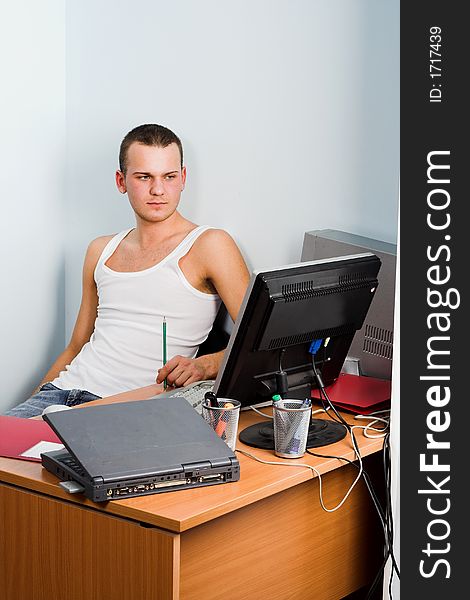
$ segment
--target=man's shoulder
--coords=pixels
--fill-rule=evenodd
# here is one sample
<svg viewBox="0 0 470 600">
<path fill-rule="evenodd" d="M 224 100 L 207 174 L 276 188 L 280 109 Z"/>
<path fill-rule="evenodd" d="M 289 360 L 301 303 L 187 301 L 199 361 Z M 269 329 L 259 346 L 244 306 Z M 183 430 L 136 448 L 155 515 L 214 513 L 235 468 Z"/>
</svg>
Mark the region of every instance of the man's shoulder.
<svg viewBox="0 0 470 600">
<path fill-rule="evenodd" d="M 194 245 L 207 250 L 208 249 L 220 250 L 221 248 L 231 246 L 235 244 L 234 240 L 228 232 L 222 229 L 214 228 L 208 228 L 199 236 Z"/>
<path fill-rule="evenodd" d="M 209 268 L 215 267 L 232 259 L 237 259 L 240 255 L 240 251 L 236 242 L 228 232 L 222 229 L 211 228 L 204 231 L 197 239 L 194 244 L 192 254 L 195 260 Z"/>
<path fill-rule="evenodd" d="M 103 235 L 98 237 L 94 239 L 90 242 L 89 246 L 104 246 L 117 234 L 112 234 L 108 235 Z"/>
<path fill-rule="evenodd" d="M 94 239 L 90 242 L 88 246 L 86 255 L 87 259 L 91 260 L 96 262 L 104 249 L 109 242 L 116 235 L 114 234 L 110 235 L 106 235 L 100 236 Z"/>
</svg>

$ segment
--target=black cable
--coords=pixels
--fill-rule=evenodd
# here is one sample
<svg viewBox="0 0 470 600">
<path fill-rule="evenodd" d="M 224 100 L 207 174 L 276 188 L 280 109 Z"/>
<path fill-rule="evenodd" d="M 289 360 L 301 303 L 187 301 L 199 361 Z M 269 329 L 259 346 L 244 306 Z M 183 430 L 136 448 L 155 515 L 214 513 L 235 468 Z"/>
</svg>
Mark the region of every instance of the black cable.
<svg viewBox="0 0 470 600">
<path fill-rule="evenodd" d="M 279 372 L 283 372 L 282 365 L 282 358 L 285 352 L 286 352 L 286 348 L 284 347 L 285 348 L 281 348 L 279 356 Z"/>
<path fill-rule="evenodd" d="M 384 537 L 384 560 L 376 575 L 367 595 L 368 600 L 378 584 L 383 573 L 388 560 L 390 557 L 392 562 L 391 573 L 389 584 L 389 593 L 391 599 L 391 587 L 394 571 L 400 579 L 400 572 L 395 559 L 393 544 L 393 519 L 391 497 L 390 493 L 391 487 L 391 480 L 389 434 L 384 435 L 383 458 L 385 482 L 385 509 L 382 507 L 373 487 L 369 476 L 363 468 L 363 477 L 370 495 L 381 521 Z M 325 411 L 331 419 L 344 425 L 350 433 L 356 455 L 361 458 L 356 439 L 351 427 L 338 412 L 331 402 L 326 391 L 321 376 L 318 372 L 315 362 L 314 355 L 312 355 L 312 368 L 318 385 L 320 398 L 323 407 Z M 337 418 L 333 418 L 333 415 L 328 412 L 323 401 L 322 395 L 324 395 L 329 407 L 333 412 Z M 354 462 L 347 459 L 341 458 L 341 460 L 345 460 L 351 464 L 359 468 Z M 310 454 L 316 454 L 306 450 Z M 340 458 L 338 457 L 327 457 L 330 458 Z"/>
<path fill-rule="evenodd" d="M 279 356 L 279 370 L 275 373 L 276 387 L 276 392 L 281 398 L 285 398 L 289 391 L 287 373 L 283 370 L 282 365 L 282 358 L 287 348 L 281 348 Z"/>
<path fill-rule="evenodd" d="M 367 471 L 363 468 L 364 482 L 365 483 L 381 521 L 382 526 L 385 540 L 386 538 L 386 531 L 385 516 L 384 512 L 377 495 L 374 489 L 369 475 Z M 353 461 L 344 457 L 326 455 L 322 455 L 317 453 L 312 452 L 308 449 L 305 449 L 307 453 L 317 457 L 341 460 L 346 462 L 353 466 L 357 469 L 360 467 Z"/>
<path fill-rule="evenodd" d="M 374 592 L 380 580 L 382 574 L 384 570 L 389 557 L 386 555 L 373 581 L 373 582 L 369 588 L 367 595 L 365 600 L 369 600 Z"/>
<path fill-rule="evenodd" d="M 384 467 L 386 491 L 386 501 L 387 513 L 389 517 L 389 526 L 392 545 L 392 552 L 391 556 L 392 560 L 392 567 L 391 578 L 393 578 L 393 570 L 395 570 L 399 579 L 400 577 L 400 571 L 395 559 L 393 551 L 394 528 L 393 519 L 393 508 L 391 494 L 391 459 L 390 436 L 391 435 L 387 434 L 384 441 Z"/>
<path fill-rule="evenodd" d="M 385 482 L 385 490 L 386 494 L 385 501 L 386 504 L 385 511 L 387 519 L 387 525 L 389 533 L 389 542 L 391 550 L 390 552 L 390 556 L 392 560 L 392 574 L 394 570 L 400 578 L 400 571 L 396 562 L 393 550 L 393 541 L 394 535 L 392 506 L 390 489 L 391 491 L 391 471 L 390 467 L 391 463 L 390 456 L 389 433 L 384 437 L 383 459 L 383 463 Z"/>
<path fill-rule="evenodd" d="M 340 423 L 346 427 L 351 436 L 352 441 L 354 450 L 359 459 L 362 460 L 362 456 L 361 456 L 355 435 L 351 427 L 342 416 L 336 409 L 329 398 L 324 386 L 322 378 L 316 367 L 315 362 L 314 355 L 312 355 L 312 366 L 313 370 L 320 392 L 320 398 L 323 393 L 325 398 L 328 403 L 329 408 L 333 411 Z M 332 416 L 327 412 L 328 416 L 333 420 Z"/>
<path fill-rule="evenodd" d="M 384 538 L 384 559 L 378 570 L 376 575 L 368 591 L 367 600 L 370 599 L 377 586 L 384 571 L 388 559 L 391 558 L 392 562 L 392 566 L 391 575 L 389 583 L 389 592 L 390 600 L 392 597 L 391 587 L 394 570 L 400 579 L 400 572 L 395 559 L 393 547 L 393 524 L 392 513 L 389 507 L 390 489 L 390 481 L 388 475 L 390 471 L 388 463 L 389 443 L 388 445 L 389 434 L 386 434 L 384 441 L 383 458 L 384 466 L 384 472 L 386 475 L 386 505 L 385 512 L 382 507 L 369 475 L 363 466 L 363 478 L 369 493 L 380 519 Z M 359 466 L 353 461 L 344 457 L 317 454 L 307 449 L 306 453 L 322 458 L 328 458 L 341 460 L 350 464 L 359 470 Z"/>
<path fill-rule="evenodd" d="M 393 532 L 393 517 L 390 492 L 391 488 L 390 450 L 389 441 L 389 433 L 384 437 L 383 460 L 384 466 L 385 486 L 386 498 L 385 517 L 387 536 L 385 547 L 385 551 L 384 560 L 369 590 L 366 600 L 369 599 L 376 588 L 389 558 L 391 559 L 391 570 L 388 589 L 390 599 L 392 599 L 392 585 L 394 572 L 400 579 L 400 571 L 396 562 L 394 553 Z"/>
</svg>

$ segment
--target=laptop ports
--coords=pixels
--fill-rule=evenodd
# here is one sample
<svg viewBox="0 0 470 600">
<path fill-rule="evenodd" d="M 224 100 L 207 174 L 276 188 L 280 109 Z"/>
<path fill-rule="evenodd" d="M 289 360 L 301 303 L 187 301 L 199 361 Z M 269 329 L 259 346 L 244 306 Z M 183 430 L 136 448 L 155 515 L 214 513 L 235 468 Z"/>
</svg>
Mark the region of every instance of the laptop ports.
<svg viewBox="0 0 470 600">
<path fill-rule="evenodd" d="M 165 488 L 170 487 L 174 487 L 189 484 L 191 483 L 191 479 L 185 478 L 187 479 L 177 479 L 168 481 L 164 481 L 156 482 L 155 485 L 155 489 Z"/>
<path fill-rule="evenodd" d="M 203 482 L 220 481 L 224 479 L 224 478 L 223 474 L 208 474 L 210 475 L 205 475 L 197 477 L 197 481 L 202 483 Z"/>
</svg>

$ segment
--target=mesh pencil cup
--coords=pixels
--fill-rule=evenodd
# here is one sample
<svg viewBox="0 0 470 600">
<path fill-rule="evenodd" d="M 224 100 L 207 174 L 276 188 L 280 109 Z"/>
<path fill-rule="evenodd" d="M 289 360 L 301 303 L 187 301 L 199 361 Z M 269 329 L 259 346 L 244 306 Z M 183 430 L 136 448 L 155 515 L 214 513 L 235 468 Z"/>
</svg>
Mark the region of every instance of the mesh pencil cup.
<svg viewBox="0 0 470 600">
<path fill-rule="evenodd" d="M 280 457 L 285 458 L 299 458 L 303 456 L 305 452 L 311 415 L 311 405 L 305 406 L 303 400 L 288 399 L 284 399 L 273 403 L 274 431 L 275 454 Z"/>
<path fill-rule="evenodd" d="M 211 406 L 209 402 L 205 399 L 202 408 L 202 415 L 205 420 L 233 451 L 235 449 L 240 408 L 240 402 L 236 400 L 220 398 L 217 401 L 217 406 Z"/>
</svg>

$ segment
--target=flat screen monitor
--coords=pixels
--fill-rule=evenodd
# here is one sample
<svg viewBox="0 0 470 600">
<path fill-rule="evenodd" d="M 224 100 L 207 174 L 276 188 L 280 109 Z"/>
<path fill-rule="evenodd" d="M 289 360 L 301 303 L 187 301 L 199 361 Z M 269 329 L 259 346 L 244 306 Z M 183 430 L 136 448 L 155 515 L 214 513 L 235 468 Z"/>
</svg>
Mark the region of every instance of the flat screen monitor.
<svg viewBox="0 0 470 600">
<path fill-rule="evenodd" d="M 283 266 L 275 269 L 254 272 L 232 332 L 222 365 L 214 385 L 214 391 L 217 396 L 239 400 L 243 408 L 267 402 L 276 394 L 289 398 L 310 398 L 312 387 L 318 387 L 317 372 L 325 386 L 332 384 L 339 375 L 356 331 L 361 328 L 378 285 L 377 275 L 382 261 L 371 252 Z M 333 421 L 312 418 L 307 446 L 311 448 L 333 443 L 344 436 L 346 432 L 343 426 Z M 272 423 L 262 422 L 240 432 L 240 440 L 252 446 L 270 449 L 274 447 Z"/>
</svg>

